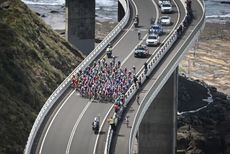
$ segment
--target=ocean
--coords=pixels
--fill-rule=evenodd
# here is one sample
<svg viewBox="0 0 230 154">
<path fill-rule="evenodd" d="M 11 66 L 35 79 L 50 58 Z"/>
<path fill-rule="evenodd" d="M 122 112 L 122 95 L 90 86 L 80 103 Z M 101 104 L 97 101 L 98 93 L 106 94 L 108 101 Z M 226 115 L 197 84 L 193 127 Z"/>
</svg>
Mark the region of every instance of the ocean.
<svg viewBox="0 0 230 154">
<path fill-rule="evenodd" d="M 65 0 L 21 0 L 25 3 L 33 10 L 38 13 L 42 15 L 45 22 L 52 26 L 55 29 L 63 29 L 65 25 L 65 19 L 64 15 L 65 11 L 64 10 Z M 207 21 L 211 22 L 215 22 L 219 20 L 225 21 L 229 21 L 230 19 L 230 4 L 223 4 L 218 0 L 205 0 L 206 13 Z M 117 14 L 118 0 L 96 0 L 96 19 L 100 21 L 112 21 L 116 22 L 117 20 Z M 53 10 L 58 11 L 58 13 L 54 14 L 49 13 Z"/>
</svg>

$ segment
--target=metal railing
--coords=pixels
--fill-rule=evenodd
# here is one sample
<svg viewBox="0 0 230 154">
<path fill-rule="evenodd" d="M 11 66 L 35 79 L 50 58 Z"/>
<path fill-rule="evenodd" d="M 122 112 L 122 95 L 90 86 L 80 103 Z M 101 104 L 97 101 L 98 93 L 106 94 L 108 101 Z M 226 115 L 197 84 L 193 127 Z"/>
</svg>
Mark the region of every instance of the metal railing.
<svg viewBox="0 0 230 154">
<path fill-rule="evenodd" d="M 129 141 L 129 154 L 131 154 L 133 142 L 135 135 L 136 134 L 141 121 L 141 120 L 143 117 L 145 112 L 146 112 L 147 108 L 146 106 L 150 105 L 144 102 L 150 102 L 152 101 L 149 101 L 149 98 L 153 96 L 151 95 L 155 95 L 156 97 L 156 94 L 154 94 L 154 89 L 156 92 L 156 89 L 160 90 L 161 85 L 157 87 L 154 87 L 157 89 L 152 88 L 152 90 L 150 91 L 142 102 L 143 102 L 145 103 L 141 103 L 141 105 L 138 110 L 136 115 L 135 116 L 131 131 Z M 196 39 L 200 33 L 200 29 L 202 29 L 204 28 L 205 18 L 205 14 L 204 3 L 203 3 L 198 0 L 203 10 L 203 13 L 201 19 L 198 24 L 195 28 L 193 32 L 191 33 L 187 39 L 187 40 L 191 39 L 190 40 Z M 177 37 L 178 34 L 176 33 L 177 31 L 176 29 L 175 31 L 171 38 L 171 43 L 173 43 L 176 41 Z M 161 56 L 162 58 L 161 54 L 166 54 L 160 52 L 167 52 L 168 48 L 167 50 L 163 51 L 160 50 L 158 53 L 160 59 Z M 188 41 L 184 46 L 188 47 L 192 42 L 193 41 Z M 151 61 L 154 62 L 150 65 L 156 66 L 153 64 L 157 61 Z M 183 25 L 183 23 L 186 19 L 185 17 L 182 22 Z M 185 48 L 180 49 L 184 51 L 185 51 Z M 163 81 L 161 80 L 159 80 L 159 82 Z M 160 83 L 158 83 L 158 85 L 162 84 Z M 157 58 L 159 58 L 158 57 L 154 57 Z M 166 78 L 165 76 L 164 80 Z M 141 116 L 142 118 L 140 118 Z"/>
<path fill-rule="evenodd" d="M 178 33 L 177 33 L 180 26 L 182 26 L 186 19 L 187 21 L 186 16 L 185 16 L 180 25 L 171 35 L 165 43 L 155 55 L 148 60 L 148 64 L 147 68 L 148 68 L 147 74 L 142 66 L 141 70 L 138 73 L 138 78 L 141 78 L 141 85 L 146 79 L 146 78 L 158 64 L 160 61 L 171 47 L 174 44 L 178 37 Z M 137 114 L 134 120 L 134 123 L 131 130 L 131 134 L 129 140 L 129 154 L 131 154 L 131 153 L 133 138 L 135 135 L 137 131 L 140 121 L 137 121 L 137 119 L 138 115 Z M 203 7 L 203 12 L 202 17 L 192 34 L 191 33 L 190 37 L 194 37 L 196 33 L 200 33 L 198 30 L 203 28 L 205 20 L 205 17 L 204 4 L 202 0 L 200 3 Z M 135 94 L 137 92 L 138 88 L 133 84 L 128 90 L 125 95 L 126 97 L 124 106 L 128 106 L 127 105 L 131 99 Z M 110 126 L 108 132 L 105 150 L 104 154 L 110 153 L 109 152 L 111 143 L 107 143 L 107 142 L 111 142 L 113 133 L 113 131 Z M 121 108 L 121 113 L 123 112 L 123 108 Z M 152 95 L 152 93 L 147 94 L 150 95 Z M 141 108 L 142 107 L 138 108 L 141 109 Z M 148 98 L 150 97 L 145 97 Z"/>
<path fill-rule="evenodd" d="M 92 52 L 81 62 L 67 78 L 63 81 L 51 95 L 47 100 L 40 111 L 33 125 L 27 141 L 27 143 L 24 152 L 26 154 L 30 154 L 31 152 L 32 146 L 38 131 L 41 126 L 42 123 L 48 113 L 55 103 L 71 84 L 71 80 L 72 76 L 78 74 L 79 70 L 83 70 L 85 68 L 94 61 L 97 56 L 102 53 L 102 52 L 106 47 L 121 31 L 126 25 L 127 24 L 130 17 L 129 2 L 128 0 L 119 0 L 121 3 L 125 11 L 125 15 L 123 18 L 115 27 Z"/>
</svg>

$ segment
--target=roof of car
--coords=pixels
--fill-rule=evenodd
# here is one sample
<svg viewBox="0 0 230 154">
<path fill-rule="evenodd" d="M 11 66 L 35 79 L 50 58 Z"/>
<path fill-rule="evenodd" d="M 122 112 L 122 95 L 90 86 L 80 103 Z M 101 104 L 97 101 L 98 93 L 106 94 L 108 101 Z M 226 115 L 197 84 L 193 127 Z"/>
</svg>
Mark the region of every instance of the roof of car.
<svg viewBox="0 0 230 154">
<path fill-rule="evenodd" d="M 158 34 L 154 33 L 150 33 L 149 36 L 156 36 L 157 38 Z"/>
<path fill-rule="evenodd" d="M 159 24 L 153 24 L 155 25 L 152 25 L 150 26 L 155 28 L 156 27 L 161 27 L 161 25 Z"/>
<path fill-rule="evenodd" d="M 162 4 L 171 4 L 171 2 L 169 1 L 162 1 Z"/>
<path fill-rule="evenodd" d="M 159 18 L 163 19 L 167 19 L 165 18 L 169 19 L 171 17 L 167 16 L 162 16 Z"/>
</svg>

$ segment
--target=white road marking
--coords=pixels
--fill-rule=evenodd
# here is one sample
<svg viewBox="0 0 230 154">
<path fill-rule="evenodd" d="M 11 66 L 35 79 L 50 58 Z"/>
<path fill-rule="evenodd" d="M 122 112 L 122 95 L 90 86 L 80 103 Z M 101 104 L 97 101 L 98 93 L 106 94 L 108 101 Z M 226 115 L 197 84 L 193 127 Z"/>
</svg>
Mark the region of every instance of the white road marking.
<svg viewBox="0 0 230 154">
<path fill-rule="evenodd" d="M 39 154 L 41 154 L 44 144 L 46 138 L 50 128 L 53 122 L 58 114 L 65 104 L 75 91 L 73 91 L 67 98 L 61 106 L 57 111 L 51 121 L 46 131 L 43 139 L 41 145 L 39 152 Z M 88 104 L 84 107 L 85 111 L 83 110 L 80 115 L 72 130 L 69 141 L 71 140 L 71 143 L 68 142 L 68 143 L 67 147 L 66 152 L 69 152 L 68 146 L 70 148 L 74 134 L 80 121 L 84 114 L 87 109 L 91 103 L 89 101 Z M 128 30 L 119 40 L 113 47 L 114 48 L 127 34 L 131 29 L 133 25 L 133 22 Z M 138 45 L 142 43 L 147 36 L 147 33 L 142 40 L 142 41 L 139 42 Z M 159 15 L 158 11 L 157 10 L 156 21 L 154 22 L 158 21 Z M 133 1 L 136 11 L 137 15 L 138 14 L 138 10 L 136 5 Z M 134 50 L 128 55 L 129 58 L 130 56 Z M 152 0 L 152 1 L 156 7 L 156 3 Z M 127 61 L 128 58 L 126 57 L 125 61 Z M 104 122 L 106 118 L 102 121 Z M 179 22 L 178 20 L 177 23 Z M 178 9 L 178 6 L 177 7 Z M 124 61 L 123 62 L 124 64 Z"/>
<path fill-rule="evenodd" d="M 104 118 L 99 129 L 99 132 L 101 132 L 102 128 L 103 127 L 106 120 L 109 114 L 113 108 L 113 105 L 112 105 L 107 113 Z M 99 138 L 99 134 L 97 134 L 97 136 L 94 147 L 93 154 L 96 154 L 96 150 Z"/>
<path fill-rule="evenodd" d="M 145 35 L 144 36 L 141 40 L 132 50 L 126 58 L 122 61 L 121 65 L 123 65 L 129 58 L 133 53 L 137 47 L 138 45 L 142 44 L 143 41 L 147 38 L 148 34 L 148 33 Z M 152 2 L 155 6 L 156 10 L 156 18 L 155 23 L 157 23 L 159 16 L 159 11 L 157 6 L 154 0 L 152 0 Z M 159 47 L 156 49 L 157 50 Z"/>
<path fill-rule="evenodd" d="M 71 92 L 71 93 L 66 99 L 57 111 L 53 117 L 50 123 L 49 124 L 49 125 L 46 131 L 43 139 L 41 145 L 39 152 L 39 154 L 43 153 L 42 152 L 42 151 L 44 144 L 46 138 L 51 126 L 53 123 L 53 122 L 61 109 L 62 109 L 65 104 L 69 99 L 75 91 Z"/>
<path fill-rule="evenodd" d="M 65 154 L 69 154 L 69 153 L 73 139 L 74 136 L 78 126 L 83 116 L 88 108 L 92 102 L 93 101 L 89 101 L 82 111 L 77 120 L 71 132 L 71 133 L 67 146 Z"/>
<path fill-rule="evenodd" d="M 134 29 L 133 26 L 134 23 L 132 23 L 130 27 L 127 29 L 125 29 L 123 30 L 127 32 L 116 42 L 116 43 L 112 48 L 112 49 L 116 48 L 114 47 L 117 46 L 118 43 L 126 36 L 129 31 L 136 31 L 135 27 Z M 112 105 L 106 115 L 102 122 L 102 123 L 99 129 L 99 132 L 101 132 L 103 126 L 110 112 L 113 108 L 113 105 Z M 95 143 L 93 153 L 94 154 L 96 153 L 96 150 L 99 138 L 99 134 L 98 133 Z M 134 1 L 132 0 L 133 3 L 135 8 L 136 14 L 136 15 L 138 14 L 138 10 L 136 5 Z M 145 31 L 144 29 L 141 31 Z"/>
</svg>

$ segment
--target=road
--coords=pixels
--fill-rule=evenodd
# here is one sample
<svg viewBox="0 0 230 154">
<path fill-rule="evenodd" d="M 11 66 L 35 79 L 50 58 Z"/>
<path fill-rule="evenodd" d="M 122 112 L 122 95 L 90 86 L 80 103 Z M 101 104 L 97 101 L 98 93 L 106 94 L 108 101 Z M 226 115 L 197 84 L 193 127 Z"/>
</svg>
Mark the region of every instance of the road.
<svg viewBox="0 0 230 154">
<path fill-rule="evenodd" d="M 35 153 L 43 154 L 52 153 L 59 154 L 67 153 L 65 154 L 74 153 L 82 154 L 93 153 L 95 149 L 98 153 L 102 153 L 103 147 L 98 148 L 99 152 L 95 147 L 97 147 L 96 143 L 100 143 L 104 143 L 104 137 L 100 137 L 98 142 L 98 136 L 94 134 L 91 128 L 92 119 L 96 116 L 100 116 L 101 121 L 105 121 L 108 112 L 112 105 L 112 103 L 108 102 L 100 102 L 83 98 L 76 92 L 71 90 L 61 102 L 57 107 L 49 118 L 46 123 L 36 146 Z M 142 39 L 140 42 L 137 37 L 137 30 L 132 25 L 128 27 L 124 30 L 122 35 L 118 38 L 114 44 L 113 53 L 122 63 L 124 65 L 121 67 L 126 67 L 131 69 L 134 64 L 137 70 L 139 70 L 147 59 L 142 59 L 134 58 L 133 53 L 134 49 L 138 44 L 143 42 L 146 37 L 147 31 L 150 25 L 150 19 L 153 17 L 157 19 L 159 16 L 158 11 L 157 2 L 152 0 L 148 0 L 142 1 L 137 0 L 132 4 L 135 8 L 133 12 L 134 14 L 138 13 L 140 20 L 140 27 Z M 171 14 L 174 25 L 166 28 L 166 34 L 160 38 L 162 43 L 170 31 L 175 25 L 177 21 L 177 13 Z M 150 53 L 152 54 L 156 51 L 157 47 L 150 48 Z M 102 130 L 100 136 L 106 135 L 106 131 Z M 178 10 L 175 7 L 174 10 Z"/>
<path fill-rule="evenodd" d="M 151 153 L 171 153 L 172 147 L 173 146 L 172 141 L 176 141 L 175 140 L 174 132 L 176 128 L 172 129 L 168 128 L 165 124 L 170 124 L 175 123 L 173 115 L 176 115 L 177 110 L 176 109 L 176 104 L 166 104 L 163 102 L 171 102 L 166 99 L 174 99 L 174 96 L 165 93 L 169 92 L 160 87 L 160 83 L 165 81 L 162 80 L 167 81 L 166 77 L 168 73 L 172 73 L 187 50 L 183 50 L 189 44 L 192 37 L 190 37 L 192 33 L 197 30 L 194 30 L 198 24 L 201 18 L 202 13 L 202 9 L 197 1 L 193 1 L 194 19 L 182 37 L 175 44 L 166 56 L 162 60 L 158 66 L 154 71 L 148 82 L 143 85 L 142 90 L 139 92 L 141 105 L 137 104 L 134 98 L 130 103 L 129 109 L 123 116 L 129 117 L 129 122 L 128 126 L 124 118 L 119 125 L 117 130 L 115 136 L 112 141 L 112 145 L 111 153 L 128 153 L 129 145 L 130 132 L 133 126 L 134 117 L 135 117 L 137 113 L 140 117 L 140 112 L 146 106 L 147 102 L 154 91 L 158 91 L 163 90 L 164 94 L 161 93 L 163 99 L 161 101 L 157 101 L 154 106 L 153 113 L 151 113 L 152 119 L 151 117 L 151 122 L 159 122 L 163 125 L 156 126 L 151 130 L 152 132 L 149 136 L 154 145 Z M 170 138 L 168 142 L 162 141 L 157 138 L 157 135 L 153 136 L 153 134 L 163 134 L 164 131 L 164 135 Z M 173 83 L 170 83 L 166 89 L 173 89 Z M 168 114 L 171 115 L 171 118 L 165 118 L 161 116 L 165 113 L 165 116 L 170 117 Z M 184 14 L 182 9 L 180 14 L 183 18 Z M 162 143 L 166 146 L 163 148 Z M 139 150 L 132 149 L 136 152 Z M 150 153 L 150 152 L 145 151 L 145 153 Z M 145 143 L 149 145 L 151 143 Z M 183 47 L 182 51 L 180 49 Z M 164 119 L 166 121 L 161 121 Z"/>
</svg>

